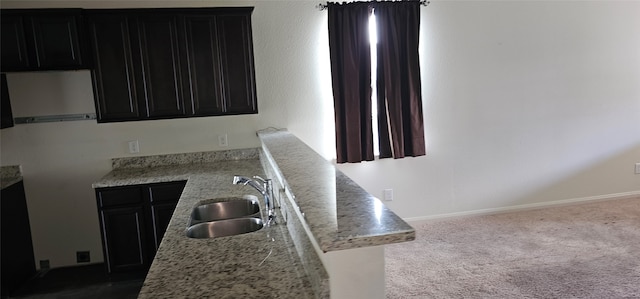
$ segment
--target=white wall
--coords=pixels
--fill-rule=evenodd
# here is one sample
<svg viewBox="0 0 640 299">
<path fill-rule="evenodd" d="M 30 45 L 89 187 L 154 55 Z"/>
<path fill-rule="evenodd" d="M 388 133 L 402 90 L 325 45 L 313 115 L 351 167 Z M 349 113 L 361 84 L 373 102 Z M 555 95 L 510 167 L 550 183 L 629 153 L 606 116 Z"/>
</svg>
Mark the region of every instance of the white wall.
<svg viewBox="0 0 640 299">
<path fill-rule="evenodd" d="M 422 81 L 427 145 L 427 156 L 399 161 L 386 160 L 338 167 L 373 194 L 382 197 L 382 188 L 395 189 L 395 202 L 384 202 L 403 217 L 418 218 L 426 216 L 581 198 L 606 197 L 612 194 L 640 191 L 640 175 L 634 175 L 634 163 L 640 162 L 640 1 L 433 1 L 429 7 L 422 9 L 421 42 Z"/>
<path fill-rule="evenodd" d="M 415 218 L 457 212 L 628 192 L 640 191 L 640 175 L 633 175 L 633 164 L 640 161 L 640 2 L 516 1 L 433 1 L 429 7 L 422 8 L 421 53 L 427 151 L 426 157 L 379 161 L 337 166 L 375 196 L 381 196 L 381 189 L 394 188 L 396 201 L 386 203 L 401 216 Z M 334 158 L 333 116 L 325 13 L 315 9 L 316 1 L 1 1 L 2 8 L 31 7 L 82 7 L 86 8 L 248 5 L 257 7 L 252 17 L 259 115 L 98 124 L 92 121 L 20 125 L 1 131 L 1 165 L 22 164 L 34 239 L 36 260 L 49 259 L 53 267 L 75 264 L 75 251 L 91 249 L 92 261 L 101 261 L 99 229 L 92 183 L 110 170 L 110 158 L 129 156 L 126 141 L 140 139 L 141 155 L 217 150 L 217 134 L 229 133 L 229 148 L 256 147 L 255 130 L 266 127 L 286 127 L 328 159 Z M 94 112 L 89 73 L 83 72 L 8 74 L 8 83 L 15 116 L 46 114 Z M 39 112 L 45 103 L 58 103 Z"/>
<path fill-rule="evenodd" d="M 305 14 L 322 17 L 312 3 L 227 1 L 183 1 L 163 2 L 141 1 L 78 1 L 68 2 L 46 1 L 2 1 L 2 8 L 66 7 L 100 8 L 121 7 L 217 6 L 221 5 L 256 6 L 252 16 L 259 115 L 252 115 L 98 124 L 94 121 L 83 121 L 18 125 L 1 131 L 1 165 L 22 165 L 33 238 L 36 262 L 49 258 L 52 268 L 76 264 L 75 251 L 90 250 L 92 262 L 102 261 L 101 243 L 95 196 L 91 184 L 111 170 L 110 159 L 116 157 L 135 156 L 128 153 L 127 141 L 140 140 L 140 155 L 219 150 L 260 146 L 255 131 L 267 127 L 287 127 L 289 117 L 288 106 L 302 105 L 294 99 L 305 98 L 313 102 L 319 102 L 312 95 L 317 75 L 309 65 L 308 57 L 317 47 L 317 42 L 308 37 L 303 26 Z M 90 74 L 87 70 L 66 72 L 10 73 L 7 76 L 14 117 L 76 113 L 95 113 Z M 228 134 L 229 147 L 217 147 L 218 134 Z M 315 122 L 311 121 L 301 126 L 312 127 Z M 295 11 L 299 14 L 295 16 L 290 11 Z"/>
</svg>

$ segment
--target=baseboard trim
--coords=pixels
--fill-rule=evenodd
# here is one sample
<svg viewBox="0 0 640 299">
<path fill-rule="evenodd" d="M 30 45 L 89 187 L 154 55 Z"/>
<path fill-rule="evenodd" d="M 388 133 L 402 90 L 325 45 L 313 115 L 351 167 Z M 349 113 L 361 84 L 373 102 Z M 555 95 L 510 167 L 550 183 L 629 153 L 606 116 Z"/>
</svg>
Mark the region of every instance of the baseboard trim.
<svg viewBox="0 0 640 299">
<path fill-rule="evenodd" d="M 590 202 L 594 202 L 621 199 L 632 198 L 640 196 L 640 190 L 634 191 L 601 195 L 577 198 L 567 199 L 554 201 L 537 203 L 495 208 L 483 209 L 467 211 L 451 213 L 434 215 L 419 217 L 414 217 L 402 218 L 411 225 L 420 225 L 427 222 L 452 218 L 456 218 L 487 215 L 530 210 L 552 207 L 564 206 Z"/>
</svg>

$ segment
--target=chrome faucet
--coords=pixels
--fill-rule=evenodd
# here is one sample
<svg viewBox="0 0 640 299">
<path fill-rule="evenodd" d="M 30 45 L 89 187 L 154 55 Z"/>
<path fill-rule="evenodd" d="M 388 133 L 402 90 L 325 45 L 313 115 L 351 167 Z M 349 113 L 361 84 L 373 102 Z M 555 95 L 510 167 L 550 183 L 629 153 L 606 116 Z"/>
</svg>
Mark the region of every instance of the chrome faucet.
<svg viewBox="0 0 640 299">
<path fill-rule="evenodd" d="M 267 218 L 266 220 L 267 226 L 270 226 L 272 222 L 275 224 L 275 219 L 276 217 L 273 202 L 272 203 L 273 195 L 272 179 L 264 179 L 258 176 L 253 176 L 254 180 L 244 176 L 235 175 L 233 179 L 233 184 L 249 185 L 255 189 L 263 195 L 265 206 L 266 211 L 267 209 Z"/>
</svg>

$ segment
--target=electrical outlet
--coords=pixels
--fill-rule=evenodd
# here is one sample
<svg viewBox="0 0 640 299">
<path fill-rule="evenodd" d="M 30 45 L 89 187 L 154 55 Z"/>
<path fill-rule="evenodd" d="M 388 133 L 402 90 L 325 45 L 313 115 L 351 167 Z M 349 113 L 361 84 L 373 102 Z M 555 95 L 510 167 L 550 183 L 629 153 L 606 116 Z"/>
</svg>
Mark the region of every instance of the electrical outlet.
<svg viewBox="0 0 640 299">
<path fill-rule="evenodd" d="M 227 134 L 221 134 L 223 135 L 218 135 L 218 145 L 222 147 L 224 147 L 228 146 L 228 143 Z"/>
<path fill-rule="evenodd" d="M 77 257 L 77 263 L 89 263 L 90 261 L 90 251 L 77 251 L 76 255 Z"/>
<path fill-rule="evenodd" d="M 640 163 L 636 163 L 635 166 L 635 174 L 640 174 Z"/>
<path fill-rule="evenodd" d="M 133 140 L 135 141 L 129 141 L 128 143 L 129 149 L 129 153 L 139 153 L 140 150 L 139 145 L 139 141 L 137 140 Z"/>
<path fill-rule="evenodd" d="M 383 192 L 384 196 L 384 200 L 387 201 L 393 201 L 393 197 L 394 197 L 393 193 L 393 189 L 384 189 Z"/>
</svg>

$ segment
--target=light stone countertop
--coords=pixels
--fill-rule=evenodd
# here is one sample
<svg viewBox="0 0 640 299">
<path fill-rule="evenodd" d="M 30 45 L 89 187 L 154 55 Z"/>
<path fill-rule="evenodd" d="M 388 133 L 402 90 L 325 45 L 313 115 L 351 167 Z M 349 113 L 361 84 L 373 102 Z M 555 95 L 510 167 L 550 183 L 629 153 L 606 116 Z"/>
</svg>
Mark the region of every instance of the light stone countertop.
<svg viewBox="0 0 640 299">
<path fill-rule="evenodd" d="M 258 159 L 249 160 L 223 161 L 207 163 L 141 167 L 115 169 L 100 180 L 92 184 L 94 188 L 188 180 L 140 293 L 138 298 L 314 298 L 313 292 L 285 226 L 279 225 L 264 228 L 256 232 L 228 237 L 209 239 L 192 239 L 184 236 L 192 208 L 201 202 L 210 199 L 251 194 L 260 197 L 259 193 L 251 188 L 232 184 L 233 175 L 264 175 Z"/>
<path fill-rule="evenodd" d="M 415 240 L 415 229 L 382 204 L 380 200 L 372 196 L 295 136 L 284 130 L 273 130 L 269 129 L 257 133 L 263 145 L 263 151 L 269 161 L 273 161 L 284 178 L 286 192 L 292 194 L 298 207 L 305 216 L 305 220 L 320 249 L 324 252 L 410 241 Z"/>
<path fill-rule="evenodd" d="M 4 166 L 0 167 L 0 181 L 1 187 L 0 189 L 4 189 L 10 186 L 23 180 L 21 170 L 19 164 L 14 166 Z"/>
<path fill-rule="evenodd" d="M 149 157 L 114 159 L 114 170 L 92 185 L 96 188 L 188 180 L 138 298 L 315 298 L 312 287 L 285 225 L 281 224 L 265 228 L 253 233 L 213 239 L 189 239 L 185 234 L 192 208 L 198 204 L 213 199 L 250 194 L 262 197 L 253 188 L 231 184 L 233 175 L 263 175 L 264 171 L 256 150 L 240 150 L 239 158 L 230 152 L 195 153 Z M 292 134 L 285 131 L 259 131 L 263 153 L 268 163 L 275 168 L 279 180 L 284 184 L 285 192 L 294 198 L 296 208 L 304 214 L 304 223 L 321 250 L 325 252 L 411 241 L 415 239 L 415 230 L 389 209 Z M 198 164 L 185 164 L 193 159 Z"/>
</svg>

